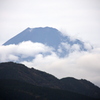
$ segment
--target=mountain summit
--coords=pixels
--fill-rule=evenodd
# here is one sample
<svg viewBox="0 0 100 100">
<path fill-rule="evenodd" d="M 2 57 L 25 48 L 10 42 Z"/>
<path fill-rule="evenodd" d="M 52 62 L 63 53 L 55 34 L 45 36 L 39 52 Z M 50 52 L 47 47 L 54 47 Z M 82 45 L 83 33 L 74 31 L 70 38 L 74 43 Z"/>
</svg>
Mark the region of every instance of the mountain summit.
<svg viewBox="0 0 100 100">
<path fill-rule="evenodd" d="M 53 46 L 55 48 L 59 47 L 58 46 L 61 42 L 63 38 L 62 34 L 61 33 L 61 32 L 54 28 L 47 27 L 43 28 L 42 27 L 38 28 L 29 28 L 25 29 L 25 30 L 14 37 L 6 42 L 5 44 L 4 42 L 4 45 L 15 44 L 17 44 L 24 41 L 29 41 L 29 40 L 33 42 L 37 42 L 49 45 L 49 46 Z"/>
<path fill-rule="evenodd" d="M 77 39 L 74 40 L 74 41 L 69 38 L 71 37 L 63 35 L 62 32 L 61 32 L 58 30 L 54 28 L 48 27 L 43 27 L 45 28 L 40 27 L 38 28 L 28 28 L 23 31 L 6 42 L 5 41 L 4 45 L 14 44 L 18 44 L 24 41 L 31 41 L 35 43 L 37 43 L 35 42 L 41 43 L 45 45 L 49 46 L 53 48 L 57 54 L 59 54 L 60 57 L 64 57 L 65 55 L 69 53 L 69 51 L 66 47 L 67 44 L 74 47 L 77 46 L 79 47 L 77 48 L 81 51 L 82 49 L 82 51 L 86 50 L 86 49 L 83 42 Z"/>
</svg>

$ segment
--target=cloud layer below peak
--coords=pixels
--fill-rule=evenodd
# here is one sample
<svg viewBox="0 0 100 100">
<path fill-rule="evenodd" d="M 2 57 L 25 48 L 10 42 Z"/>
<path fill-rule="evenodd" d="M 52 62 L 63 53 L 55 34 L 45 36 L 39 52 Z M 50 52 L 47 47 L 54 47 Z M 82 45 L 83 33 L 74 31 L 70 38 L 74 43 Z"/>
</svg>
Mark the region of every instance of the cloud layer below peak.
<svg viewBox="0 0 100 100">
<path fill-rule="evenodd" d="M 59 58 L 58 53 L 55 52 L 54 48 L 48 46 L 41 43 L 34 43 L 30 41 L 25 41 L 27 42 L 23 42 L 17 45 L 13 44 L 4 46 L 5 45 L 0 46 L 0 62 L 13 61 L 22 63 L 28 66 L 29 67 L 33 67 L 40 70 L 45 71 L 54 75 L 59 78 L 66 77 L 73 77 L 81 79 L 82 78 L 86 79 L 91 81 L 97 85 L 100 86 L 100 48 L 91 48 L 89 44 L 87 43 L 85 43 L 85 45 L 88 49 L 88 51 L 80 51 L 80 46 L 76 44 L 72 46 L 70 46 L 70 44 L 65 43 L 67 44 L 62 43 L 62 45 L 67 49 L 65 50 L 70 50 L 69 54 L 64 57 L 60 57 Z M 60 46 L 58 52 L 60 53 L 62 48 Z M 27 60 L 25 59 L 29 57 L 32 59 Z M 24 58 L 23 59 L 23 60 L 20 59 Z"/>
</svg>

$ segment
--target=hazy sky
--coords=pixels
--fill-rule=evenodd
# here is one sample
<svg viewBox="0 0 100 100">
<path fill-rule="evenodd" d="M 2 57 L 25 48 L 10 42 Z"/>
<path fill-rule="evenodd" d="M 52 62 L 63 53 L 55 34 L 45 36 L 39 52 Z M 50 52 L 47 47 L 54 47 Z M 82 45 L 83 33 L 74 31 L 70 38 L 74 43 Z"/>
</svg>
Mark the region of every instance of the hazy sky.
<svg viewBox="0 0 100 100">
<path fill-rule="evenodd" d="M 36 58 L 31 61 L 26 61 L 20 62 L 31 67 L 32 66 L 35 68 L 48 72 L 60 78 L 63 77 L 71 76 L 77 78 L 84 78 L 89 80 L 100 86 L 100 34 L 100 0 L 0 0 L 0 52 L 0 62 L 12 60 L 13 61 L 19 61 L 19 55 L 23 56 L 21 57 L 26 57 L 31 56 Z M 95 48 L 91 49 L 89 44 L 87 42 L 86 45 L 89 50 L 80 52 L 77 49 L 70 53 L 68 57 L 63 58 L 59 58 L 56 54 L 56 53 L 51 50 L 53 49 L 40 43 L 33 43 L 30 41 L 24 42 L 17 45 L 14 45 L 2 46 L 2 44 L 12 37 L 21 32 L 28 27 L 34 28 L 37 27 L 44 27 L 46 26 L 52 27 L 56 28 L 61 31 L 65 34 L 68 34 L 74 37 L 77 37 L 94 45 Z M 41 52 L 45 53 L 49 51 L 53 54 L 44 57 L 42 54 L 38 54 Z M 69 45 L 71 44 L 66 44 L 68 49 L 68 47 L 73 48 Z M 34 51 L 31 47 L 35 47 Z"/>
<path fill-rule="evenodd" d="M 34 28 L 35 27 L 43 27 L 48 26 L 56 28 L 64 32 L 65 33 L 82 38 L 82 39 L 90 42 L 94 44 L 99 44 L 100 42 L 100 35 L 99 31 L 100 27 L 100 0 L 0 0 L 0 44 L 4 43 L 7 40 L 15 35 L 19 33 L 28 27 Z"/>
</svg>

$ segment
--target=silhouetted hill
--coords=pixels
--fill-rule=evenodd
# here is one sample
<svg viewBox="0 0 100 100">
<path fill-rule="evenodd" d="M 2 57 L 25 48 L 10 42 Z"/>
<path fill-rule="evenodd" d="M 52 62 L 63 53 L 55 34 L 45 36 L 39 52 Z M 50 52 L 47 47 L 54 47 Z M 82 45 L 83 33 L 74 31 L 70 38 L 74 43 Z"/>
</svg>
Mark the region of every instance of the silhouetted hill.
<svg viewBox="0 0 100 100">
<path fill-rule="evenodd" d="M 58 79 L 52 75 L 48 74 L 48 73 L 37 70 L 33 68 L 29 68 L 24 65 L 11 62 L 6 62 L 8 63 L 0 63 L 0 81 L 3 80 L 17 80 L 23 82 L 24 82 L 38 86 L 44 87 L 48 87 L 54 89 L 67 90 L 72 92 L 86 95 L 91 97 L 100 98 L 100 88 L 96 86 L 90 82 L 86 80 L 78 80 L 74 78 L 64 78 L 60 80 L 61 79 Z M 48 98 L 47 100 L 49 100 Z"/>
<path fill-rule="evenodd" d="M 88 97 L 84 95 L 79 94 L 67 91 L 57 89 L 53 89 L 42 87 L 35 86 L 31 84 L 24 82 L 13 80 L 0 80 L 0 100 L 96 100 L 98 99 L 94 99 L 90 97 Z"/>
<path fill-rule="evenodd" d="M 33 68 L 29 68 L 24 65 L 20 64 L 18 64 L 11 62 L 7 62 L 9 63 L 1 63 L 0 66 L 0 79 L 13 79 L 28 82 L 26 83 L 30 83 L 32 84 L 41 86 L 50 87 L 59 88 L 59 80 L 55 77 L 51 75 L 41 71 L 37 70 Z"/>
</svg>

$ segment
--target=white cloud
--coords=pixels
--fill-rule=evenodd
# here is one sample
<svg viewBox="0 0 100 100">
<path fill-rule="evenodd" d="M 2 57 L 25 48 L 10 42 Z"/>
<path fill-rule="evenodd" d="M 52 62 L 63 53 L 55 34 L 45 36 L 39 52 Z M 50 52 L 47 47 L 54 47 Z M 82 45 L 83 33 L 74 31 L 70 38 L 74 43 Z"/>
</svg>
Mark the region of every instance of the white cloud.
<svg viewBox="0 0 100 100">
<path fill-rule="evenodd" d="M 16 46 L 19 48 L 16 50 L 17 53 L 23 55 L 25 57 L 33 56 L 31 57 L 33 57 L 39 53 L 43 53 L 50 52 L 54 49 L 49 47 L 45 45 L 44 45 L 41 43 L 34 43 L 30 41 L 26 41 L 28 42 L 23 42 Z"/>
<path fill-rule="evenodd" d="M 23 42 L 17 45 L 13 44 L 5 46 L 0 46 L 0 62 L 14 60 L 18 61 L 20 55 L 21 58 L 33 57 L 38 54 L 41 53 L 45 53 L 43 54 L 47 53 L 51 53 L 53 49 L 53 48 L 47 46 L 40 43 L 34 43 L 30 41 L 26 41 L 28 42 Z"/>
<path fill-rule="evenodd" d="M 69 52 L 72 53 L 70 52 L 79 51 L 82 50 L 80 48 L 82 47 L 78 44 L 74 44 L 72 45 L 66 42 L 62 42 L 60 46 L 59 47 L 58 52 L 60 52 L 60 53 L 64 51 L 61 49 L 64 49 Z"/>
<path fill-rule="evenodd" d="M 79 52 L 80 48 L 80 45 L 76 44 L 74 44 L 74 46 L 73 44 L 71 48 L 74 52 L 74 50 L 78 50 Z"/>
<path fill-rule="evenodd" d="M 9 55 L 7 58 L 9 58 L 6 60 L 11 61 L 18 61 L 18 57 L 14 55 L 10 54 Z"/>
<path fill-rule="evenodd" d="M 0 46 L 0 62 L 5 61 L 3 62 L 8 61 L 9 61 L 11 57 L 9 56 L 12 55 L 15 53 L 16 49 L 16 45 L 10 45 L 8 46 Z"/>
<path fill-rule="evenodd" d="M 66 42 L 62 42 L 61 45 L 62 46 L 67 50 L 69 50 L 71 47 L 71 45 Z"/>
</svg>

